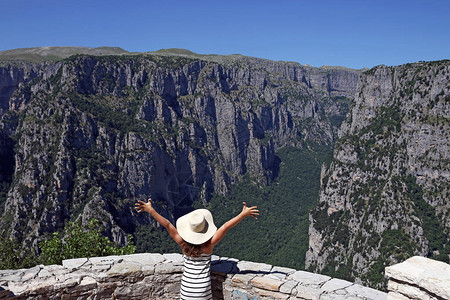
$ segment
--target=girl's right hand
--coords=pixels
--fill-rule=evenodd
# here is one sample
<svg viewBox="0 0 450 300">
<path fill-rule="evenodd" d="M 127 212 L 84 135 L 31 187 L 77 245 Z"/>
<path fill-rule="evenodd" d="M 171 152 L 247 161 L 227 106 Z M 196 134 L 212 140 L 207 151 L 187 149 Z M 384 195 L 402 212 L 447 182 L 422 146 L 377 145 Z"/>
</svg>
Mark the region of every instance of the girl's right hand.
<svg viewBox="0 0 450 300">
<path fill-rule="evenodd" d="M 150 213 L 153 207 L 152 208 L 151 198 L 149 198 L 147 203 L 139 200 L 138 203 L 135 204 L 135 208 L 139 213 L 143 211 Z"/>
<path fill-rule="evenodd" d="M 246 202 L 243 202 L 243 206 L 244 205 L 242 210 L 242 214 L 246 217 L 250 216 L 256 219 L 259 218 L 256 216 L 259 216 L 259 209 L 258 211 L 257 206 L 247 207 L 247 206 Z"/>
</svg>

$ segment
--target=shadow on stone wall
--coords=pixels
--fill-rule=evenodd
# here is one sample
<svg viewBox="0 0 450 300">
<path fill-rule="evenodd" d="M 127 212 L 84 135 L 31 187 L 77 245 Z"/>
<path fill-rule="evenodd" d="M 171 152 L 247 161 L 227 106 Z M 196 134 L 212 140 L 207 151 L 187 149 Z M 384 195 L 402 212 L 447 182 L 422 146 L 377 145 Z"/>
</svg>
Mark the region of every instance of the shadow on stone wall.
<svg viewBox="0 0 450 300">
<path fill-rule="evenodd" d="M 301 296 L 301 299 L 317 299 L 323 291 L 320 290 L 320 286 L 331 280 L 334 285 L 334 280 L 327 276 L 320 275 L 283 267 L 273 266 L 263 263 L 258 263 L 228 258 L 220 258 L 211 262 L 212 286 L 214 299 L 243 299 L 247 300 L 260 299 L 285 299 L 290 298 L 295 299 L 295 295 Z M 339 288 L 344 288 L 352 286 L 352 283 L 342 285 L 344 281 L 338 284 Z M 377 297 L 381 292 L 373 290 Z M 359 298 L 355 297 L 355 299 L 377 299 L 375 298 Z M 296 278 L 299 278 L 301 282 L 297 282 Z M 356 292 L 352 294 L 356 297 Z M 301 285 L 306 284 L 306 286 Z"/>
</svg>

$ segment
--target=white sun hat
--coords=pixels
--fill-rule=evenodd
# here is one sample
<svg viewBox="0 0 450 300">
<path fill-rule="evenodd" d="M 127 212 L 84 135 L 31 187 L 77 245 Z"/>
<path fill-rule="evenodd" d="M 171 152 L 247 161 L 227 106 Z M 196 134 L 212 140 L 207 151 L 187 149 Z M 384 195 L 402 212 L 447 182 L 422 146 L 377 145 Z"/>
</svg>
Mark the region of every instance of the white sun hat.
<svg viewBox="0 0 450 300">
<path fill-rule="evenodd" d="M 179 218 L 176 222 L 176 227 L 179 234 L 185 241 L 191 244 L 198 245 L 202 244 L 206 242 L 211 239 L 217 230 L 217 227 L 215 226 L 211 212 L 206 209 L 198 209 Z"/>
</svg>

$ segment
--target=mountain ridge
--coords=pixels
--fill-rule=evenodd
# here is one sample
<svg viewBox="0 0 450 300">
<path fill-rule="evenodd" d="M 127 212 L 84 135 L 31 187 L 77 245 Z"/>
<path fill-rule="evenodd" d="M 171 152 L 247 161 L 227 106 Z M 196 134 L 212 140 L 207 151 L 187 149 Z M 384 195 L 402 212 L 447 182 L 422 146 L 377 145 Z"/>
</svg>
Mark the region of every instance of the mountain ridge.
<svg viewBox="0 0 450 300">
<path fill-rule="evenodd" d="M 218 54 L 199 54 L 187 49 L 175 48 L 160 49 L 155 51 L 135 52 L 130 52 L 119 47 L 110 47 L 106 46 L 100 47 L 62 46 L 50 46 L 48 47 L 38 47 L 20 48 L 0 51 L 0 61 L 13 61 L 15 60 L 41 63 L 45 61 L 54 61 L 64 59 L 74 55 L 89 55 L 98 56 L 121 55 L 151 55 L 174 56 L 189 57 L 197 59 L 205 59 L 220 62 L 226 62 L 227 58 L 232 61 L 235 59 L 262 60 L 274 62 L 298 64 L 305 67 L 324 69 L 342 69 L 352 71 L 364 71 L 368 68 L 354 69 L 343 66 L 330 66 L 326 65 L 319 67 L 314 67 L 307 64 L 303 65 L 297 62 L 289 61 L 274 61 L 269 59 L 247 56 L 239 54 L 228 54 L 224 55 Z"/>
</svg>

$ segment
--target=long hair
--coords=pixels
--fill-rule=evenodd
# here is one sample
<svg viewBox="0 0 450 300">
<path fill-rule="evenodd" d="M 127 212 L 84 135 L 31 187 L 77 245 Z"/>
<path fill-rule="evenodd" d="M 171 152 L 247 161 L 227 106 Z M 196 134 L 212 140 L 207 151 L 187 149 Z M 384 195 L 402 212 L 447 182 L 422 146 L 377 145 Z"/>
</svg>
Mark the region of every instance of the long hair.
<svg viewBox="0 0 450 300">
<path fill-rule="evenodd" d="M 203 252 L 202 253 L 202 248 L 203 248 L 210 243 L 211 243 L 211 239 L 206 242 L 202 244 L 197 245 L 189 243 L 183 240 L 183 242 L 181 246 L 184 254 L 191 257 L 200 257 Z"/>
</svg>

